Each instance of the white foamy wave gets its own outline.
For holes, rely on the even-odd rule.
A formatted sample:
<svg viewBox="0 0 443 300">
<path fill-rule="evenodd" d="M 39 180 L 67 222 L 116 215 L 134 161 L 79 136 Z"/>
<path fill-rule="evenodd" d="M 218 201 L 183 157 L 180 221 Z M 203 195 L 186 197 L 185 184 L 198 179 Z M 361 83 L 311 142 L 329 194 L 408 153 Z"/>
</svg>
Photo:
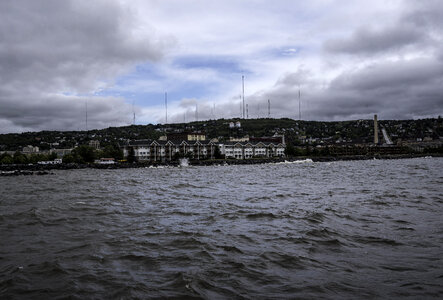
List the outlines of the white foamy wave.
<svg viewBox="0 0 443 300">
<path fill-rule="evenodd" d="M 178 161 L 180 162 L 180 167 L 188 167 L 189 165 L 189 160 L 186 158 L 182 158 Z"/>
<path fill-rule="evenodd" d="M 288 161 L 286 160 L 283 162 L 273 163 L 276 164 L 294 164 L 309 163 L 313 163 L 313 160 L 308 158 L 308 159 L 292 161 Z"/>
</svg>

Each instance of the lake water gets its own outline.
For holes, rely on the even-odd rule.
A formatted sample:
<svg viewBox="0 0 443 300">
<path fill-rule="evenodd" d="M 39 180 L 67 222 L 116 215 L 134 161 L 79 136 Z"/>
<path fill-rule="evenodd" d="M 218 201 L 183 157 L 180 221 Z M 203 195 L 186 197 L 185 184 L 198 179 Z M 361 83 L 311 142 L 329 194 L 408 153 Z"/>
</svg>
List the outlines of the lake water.
<svg viewBox="0 0 443 300">
<path fill-rule="evenodd" d="M 194 297 L 210 299 L 363 298 L 443 298 L 443 158 L 418 158 L 398 160 L 378 160 L 319 163 L 310 162 L 279 164 L 143 169 L 98 170 L 92 169 L 55 171 L 55 175 L 8 177 L 0 177 L 0 299 L 35 298 L 105 299 Z"/>
</svg>

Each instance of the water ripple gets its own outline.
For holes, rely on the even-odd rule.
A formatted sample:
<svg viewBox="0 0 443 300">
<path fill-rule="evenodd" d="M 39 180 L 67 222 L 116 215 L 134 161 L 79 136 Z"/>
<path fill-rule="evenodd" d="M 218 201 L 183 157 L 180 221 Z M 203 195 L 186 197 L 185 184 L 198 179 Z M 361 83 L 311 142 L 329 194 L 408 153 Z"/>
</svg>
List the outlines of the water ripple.
<svg viewBox="0 0 443 300">
<path fill-rule="evenodd" d="M 442 278 L 443 216 L 443 158 L 401 160 L 251 165 L 201 167 L 104 170 L 92 169 L 57 171 L 55 175 L 27 178 L 0 177 L 0 186 L 5 187 L 0 199 L 0 298 L 167 298 L 212 299 L 363 298 L 443 298 Z"/>
</svg>

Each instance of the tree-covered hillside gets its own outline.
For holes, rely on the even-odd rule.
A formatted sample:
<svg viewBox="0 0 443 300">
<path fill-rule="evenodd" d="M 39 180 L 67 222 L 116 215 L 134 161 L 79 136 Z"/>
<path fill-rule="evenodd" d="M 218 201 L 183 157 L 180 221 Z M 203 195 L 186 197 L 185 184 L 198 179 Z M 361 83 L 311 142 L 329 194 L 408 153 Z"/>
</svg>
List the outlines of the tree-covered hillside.
<svg viewBox="0 0 443 300">
<path fill-rule="evenodd" d="M 0 134 L 0 151 L 16 151 L 28 145 L 37 146 L 42 150 L 53 148 L 71 148 L 88 143 L 91 140 L 99 140 L 101 146 L 114 145 L 130 139 L 156 139 L 168 132 L 193 131 L 205 132 L 209 138 L 217 138 L 222 141 L 234 137 L 253 136 L 257 137 L 266 136 L 271 136 L 275 134 L 284 134 L 288 142 L 296 144 L 303 140 L 330 142 L 342 141 L 368 143 L 373 140 L 373 120 L 340 121 L 334 122 L 310 121 L 301 121 L 285 118 L 279 119 L 263 118 L 261 119 L 220 119 L 186 123 L 147 125 L 135 125 L 119 127 L 111 127 L 99 130 L 81 131 L 48 131 L 5 134 Z M 413 120 L 379 120 L 379 127 L 385 129 L 394 141 L 400 140 L 414 140 L 426 138 L 436 140 L 443 136 L 443 123 L 441 118 Z M 241 121 L 241 128 L 230 128 L 229 123 Z"/>
</svg>

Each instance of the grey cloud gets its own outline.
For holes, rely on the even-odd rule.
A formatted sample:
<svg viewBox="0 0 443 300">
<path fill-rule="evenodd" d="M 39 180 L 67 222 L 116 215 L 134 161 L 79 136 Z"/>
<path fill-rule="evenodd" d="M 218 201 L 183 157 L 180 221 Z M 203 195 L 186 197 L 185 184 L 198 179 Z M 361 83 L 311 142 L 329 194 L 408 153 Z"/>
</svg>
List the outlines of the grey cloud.
<svg viewBox="0 0 443 300">
<path fill-rule="evenodd" d="M 281 85 L 290 86 L 294 86 L 303 85 L 309 82 L 311 74 L 308 70 L 303 69 L 299 68 L 296 72 L 291 73 L 287 73 L 282 76 L 277 80 L 276 85 L 276 86 Z"/>
<path fill-rule="evenodd" d="M 390 50 L 396 50 L 406 46 L 415 44 L 427 38 L 423 32 L 412 26 L 402 24 L 398 24 L 398 26 L 389 28 L 385 28 L 381 30 L 374 30 L 369 28 L 363 27 L 355 31 L 349 38 L 341 39 L 332 39 L 325 42 L 324 47 L 328 52 L 354 54 L 364 54 L 377 53 Z"/>
<path fill-rule="evenodd" d="M 222 106 L 215 108 L 221 110 L 217 116 L 215 115 L 213 103 L 199 102 L 195 99 L 182 99 L 178 106 L 182 109 L 182 113 L 176 113 L 174 112 L 170 115 L 168 120 L 173 123 L 190 122 L 195 121 L 198 116 L 199 121 L 200 120 L 214 119 L 216 117 L 220 118 L 226 116 L 221 112 L 223 111 Z M 159 119 L 158 122 L 162 122 L 165 120 Z"/>
<path fill-rule="evenodd" d="M 152 32 L 150 36 L 138 34 L 131 13 L 119 6 L 117 2 L 107 1 L 69 1 L 45 0 L 27 1 L 0 1 L 0 80 L 2 84 L 0 91 L 0 118 L 9 118 L 13 112 L 22 115 L 9 122 L 3 121 L 2 124 L 13 124 L 12 128 L 41 128 L 73 129 L 76 118 L 70 114 L 62 118 L 51 119 L 51 107 L 45 105 L 46 101 L 59 109 L 61 115 L 65 110 L 80 109 L 77 105 L 71 104 L 65 97 L 48 97 L 47 94 L 89 94 L 101 84 L 111 81 L 118 75 L 128 71 L 136 63 L 146 61 L 155 61 L 161 58 L 165 48 L 169 46 L 169 40 L 156 37 Z M 118 110 L 108 108 L 109 103 L 115 103 L 113 99 L 85 97 L 93 101 L 99 101 L 103 106 L 103 114 L 96 114 L 98 119 L 96 125 L 104 125 L 109 123 L 109 113 L 113 112 L 115 120 L 119 119 Z M 45 117 L 39 118 L 34 112 L 34 108 Z M 9 129 L 4 127 L 0 130 L 4 132 Z M 21 99 L 11 103 L 12 99 Z M 47 109 L 37 109 L 42 107 Z"/>
<path fill-rule="evenodd" d="M 331 58 L 330 54 L 340 53 L 358 55 L 360 60 L 367 61 L 362 67 L 357 65 L 354 69 L 350 66 L 341 74 L 330 81 L 328 86 L 321 88 L 313 82 L 307 87 L 310 94 L 305 97 L 305 101 L 310 103 L 309 107 L 305 107 L 305 111 L 314 119 L 329 120 L 333 119 L 337 120 L 368 117 L 377 112 L 382 118 L 390 118 L 397 119 L 412 118 L 435 117 L 443 113 L 443 95 L 441 87 L 443 83 L 443 66 L 441 41 L 443 22 L 443 3 L 439 1 L 410 1 L 404 3 L 403 12 L 392 25 L 375 30 L 368 27 L 360 27 L 349 38 L 329 40 L 323 43 L 328 55 L 324 57 L 329 62 Z M 269 93 L 277 94 L 284 90 L 290 91 L 294 83 L 289 81 L 284 85 L 275 89 Z M 397 61 L 380 59 L 381 55 L 387 53 L 397 55 Z M 403 58 L 401 54 L 419 54 L 420 58 Z M 292 99 L 296 95 L 293 91 Z"/>
<path fill-rule="evenodd" d="M 397 119 L 435 117 L 443 114 L 443 94 L 441 88 L 443 81 L 443 64 L 435 59 L 418 59 L 409 61 L 405 60 L 386 64 L 382 63 L 339 75 L 326 87 L 322 88 L 312 79 L 307 80 L 301 87 L 301 103 L 302 119 L 319 120 L 337 120 L 369 118 L 376 113 L 385 119 Z M 264 105 L 267 98 L 272 100 L 272 117 L 287 117 L 298 119 L 298 73 L 293 74 L 286 74 L 285 78 L 292 78 L 296 80 L 279 80 L 279 84 L 275 85 L 273 89 L 261 92 L 248 97 L 248 101 L 253 109 L 257 104 Z"/>
<path fill-rule="evenodd" d="M 346 69 L 332 79 L 323 79 L 321 74 L 310 73 L 308 69 L 301 68 L 293 72 L 282 74 L 272 88 L 260 91 L 252 95 L 246 95 L 246 102 L 250 105 L 250 117 L 256 117 L 260 112 L 261 116 L 266 116 L 267 99 L 271 99 L 271 117 L 287 117 L 298 119 L 298 98 L 299 84 L 301 88 L 301 103 L 302 119 L 319 120 L 338 120 L 372 118 L 373 114 L 377 114 L 384 119 L 398 119 L 436 117 L 443 114 L 443 49 L 442 45 L 443 11 L 443 2 L 439 0 L 422 1 L 412 0 L 402 2 L 397 19 L 389 20 L 389 25 L 364 24 L 347 37 L 326 40 L 323 45 L 325 52 L 320 53 L 323 63 L 333 69 L 334 65 Z M 234 98 L 228 102 L 217 106 L 217 111 L 222 111 L 225 117 L 239 116 L 239 100 Z M 335 56 L 335 54 L 347 54 L 357 56 L 357 61 L 347 56 Z"/>
<path fill-rule="evenodd" d="M 341 75 L 334 79 L 331 83 L 331 89 L 337 90 L 350 89 L 361 92 L 385 89 L 402 89 L 427 82 L 431 82 L 442 78 L 443 74 L 443 65 L 433 59 L 415 59 L 417 60 L 406 61 L 381 63 L 369 66 L 361 70 L 352 71 Z"/>
<path fill-rule="evenodd" d="M 402 119 L 436 117 L 443 114 L 443 93 L 441 87 L 443 83 L 443 62 L 436 57 L 409 59 L 388 62 L 381 60 L 376 63 L 341 73 L 325 85 L 320 82 L 321 78 L 311 76 L 308 70 L 299 71 L 284 74 L 271 89 L 264 90 L 251 95 L 246 95 L 246 101 L 249 105 L 249 116 L 254 118 L 258 116 L 267 117 L 267 100 L 271 99 L 271 116 L 298 119 L 299 115 L 299 84 L 301 88 L 301 104 L 302 120 L 344 120 L 370 118 L 377 113 L 381 119 Z M 233 97 L 230 102 L 217 105 L 217 117 L 239 117 L 239 101 Z M 199 111 L 200 119 L 211 119 L 210 107 L 199 105 Z M 184 118 L 177 118 L 178 123 Z"/>
<path fill-rule="evenodd" d="M 131 24 L 126 20 L 132 18 L 127 13 L 111 2 L 103 2 L 99 1 L 88 3 L 76 1 L 5 1 L 0 4 L 1 17 L 0 21 L 1 51 L 0 49 L 1 75 L 3 80 L 19 85 L 23 82 L 35 85 L 38 89 L 49 83 L 55 88 L 84 90 L 93 87 L 98 76 L 110 78 L 118 72 L 124 70 L 136 61 L 155 60 L 161 56 L 162 44 L 145 39 L 140 39 L 134 36 L 131 31 Z"/>
<path fill-rule="evenodd" d="M 332 53 L 356 54 L 361 55 L 376 54 L 388 51 L 397 51 L 409 47 L 422 51 L 425 48 L 434 48 L 441 44 L 441 29 L 443 26 L 443 2 L 439 0 L 433 0 L 425 1 L 413 0 L 403 2 L 403 10 L 398 19 L 394 21 L 393 25 L 374 29 L 366 25 L 355 30 L 349 37 L 343 38 L 337 38 L 326 40 L 323 46 L 326 51 Z"/>
<path fill-rule="evenodd" d="M 190 108 L 195 108 L 196 103 L 197 105 L 197 100 L 195 99 L 183 99 L 179 102 L 179 106 L 183 108 L 189 109 Z"/>
<path fill-rule="evenodd" d="M 336 38 L 325 41 L 324 45 L 324 49 L 332 53 L 359 54 L 363 55 L 372 54 L 388 51 L 394 51 L 402 49 L 406 47 L 415 47 L 416 51 L 428 47 L 432 48 L 439 44 L 438 38 L 436 38 L 435 32 L 440 32 L 443 25 L 443 3 L 438 0 L 421 1 L 415 0 L 402 2 L 402 11 L 397 20 L 394 20 L 393 24 L 387 27 L 381 27 L 376 30 L 366 25 L 362 26 L 354 31 L 352 35 L 346 38 Z"/>
<path fill-rule="evenodd" d="M 21 131 L 50 130 L 86 130 L 86 109 L 88 113 L 88 129 L 130 124 L 131 119 L 132 109 L 131 105 L 125 103 L 123 99 L 113 98 L 83 97 L 52 95 L 33 96 L 29 95 L 21 95 L 19 96 L 9 96 L 4 98 L 0 97 L 0 102 L 2 106 L 2 110 L 0 110 L 0 123 L 6 124 L 0 128 L 0 133 L 7 133 L 14 129 Z"/>
<path fill-rule="evenodd" d="M 430 0 L 424 1 L 415 0 L 407 3 L 410 5 L 402 18 L 402 22 L 414 24 L 415 26 L 422 27 L 432 31 L 435 30 L 440 31 L 443 24 L 443 2 L 439 0 Z"/>
<path fill-rule="evenodd" d="M 299 83 L 301 87 L 301 115 L 303 120 L 332 120 L 369 119 L 376 113 L 383 119 L 402 119 L 436 117 L 443 114 L 443 95 L 441 87 L 443 82 L 443 63 L 437 59 L 429 58 L 427 59 L 403 60 L 387 63 L 381 62 L 356 70 L 344 72 L 324 86 L 318 83 L 313 77 L 309 76 L 309 71 L 298 72 L 284 74 L 271 89 L 258 92 L 252 95 L 246 95 L 246 102 L 249 106 L 249 116 L 253 118 L 267 116 L 267 100 L 271 99 L 271 116 L 298 119 L 299 115 Z M 231 98 L 231 102 L 216 105 L 216 117 L 238 117 L 240 113 L 240 101 Z M 199 104 L 199 119 L 208 119 L 212 118 L 210 105 Z M 188 121 L 194 120 L 195 103 L 187 109 Z M 182 123 L 183 116 L 175 115 L 170 119 Z"/>
</svg>

